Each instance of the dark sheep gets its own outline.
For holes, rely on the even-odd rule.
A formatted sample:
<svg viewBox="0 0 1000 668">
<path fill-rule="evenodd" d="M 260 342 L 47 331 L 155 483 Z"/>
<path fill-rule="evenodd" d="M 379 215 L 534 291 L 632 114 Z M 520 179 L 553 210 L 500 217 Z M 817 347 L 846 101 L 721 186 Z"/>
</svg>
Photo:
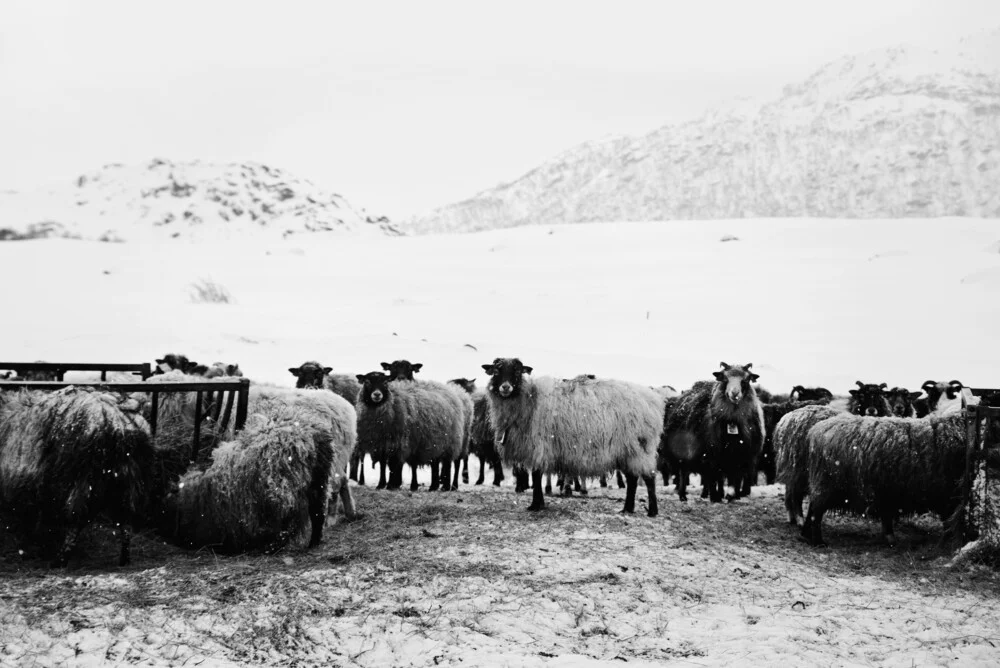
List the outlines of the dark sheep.
<svg viewBox="0 0 1000 668">
<path fill-rule="evenodd" d="M 387 462 L 390 469 L 387 489 L 398 489 L 402 483 L 402 467 L 405 462 L 413 467 L 430 464 L 432 468 L 431 491 L 457 489 L 457 475 L 453 486 L 450 477 L 451 464 L 467 452 L 473 408 L 470 396 L 456 386 L 430 381 L 391 380 L 388 375 L 379 371 L 357 376 L 363 386 L 356 406 L 358 421 L 357 439 L 359 451 L 369 453 L 375 460 Z M 414 472 L 411 489 L 416 490 L 416 476 Z"/>
<path fill-rule="evenodd" d="M 884 393 L 890 409 L 889 414 L 895 417 L 914 417 L 915 413 L 914 402 L 921 396 L 921 392 L 911 392 L 902 387 L 894 387 Z"/>
<path fill-rule="evenodd" d="M 859 380 L 855 382 L 859 389 L 849 389 L 850 396 L 847 405 L 847 411 L 855 415 L 861 415 L 873 417 L 884 417 L 890 415 L 890 407 L 885 395 L 886 383 L 876 384 L 866 384 Z"/>
<path fill-rule="evenodd" d="M 897 517 L 933 511 L 944 520 L 950 519 L 960 505 L 962 497 L 961 483 L 966 474 L 967 454 L 965 421 L 963 415 L 931 416 L 922 419 L 880 418 L 840 415 L 818 423 L 808 432 L 810 505 L 801 532 L 807 541 L 816 546 L 825 545 L 822 535 L 822 518 L 829 510 L 840 510 L 857 516 L 881 519 L 883 535 L 890 546 L 896 543 L 893 526 Z"/>
<path fill-rule="evenodd" d="M 485 467 L 488 462 L 494 473 L 493 480 L 493 486 L 500 486 L 504 477 L 503 467 L 493 441 L 495 437 L 489 422 L 488 410 L 485 392 L 476 389 L 475 380 L 463 379 L 454 379 L 449 382 L 462 388 L 471 395 L 473 402 L 473 416 L 470 430 L 469 447 L 469 452 L 477 457 L 480 463 L 480 472 L 475 484 L 482 485 L 485 479 Z M 468 457 L 464 461 L 464 472 L 468 470 Z M 463 482 L 468 482 L 467 475 L 463 475 Z"/>
<path fill-rule="evenodd" d="M 141 522 L 148 502 L 150 470 L 153 458 L 148 425 L 138 411 L 138 403 L 121 394 L 71 387 L 53 392 L 0 392 L 0 513 L 7 518 L 6 525 L 25 535 L 39 534 L 38 528 L 64 532 L 65 536 L 53 562 L 55 566 L 65 566 L 81 531 L 100 514 L 106 514 L 116 525 L 120 543 L 119 565 L 125 566 L 130 562 L 130 529 Z"/>
<path fill-rule="evenodd" d="M 942 398 L 947 402 L 955 403 L 959 399 L 963 384 L 955 379 L 947 383 L 928 380 L 920 387 L 927 396 L 917 399 L 914 403 L 916 417 L 924 417 L 937 410 Z"/>
<path fill-rule="evenodd" d="M 823 387 L 817 387 L 807 388 L 797 384 L 790 392 L 789 397 L 789 401 L 825 401 L 828 403 L 834 399 L 833 393 Z"/>
<path fill-rule="evenodd" d="M 549 377 L 530 378 L 531 368 L 515 358 L 498 358 L 482 367 L 490 377 L 487 395 L 491 424 L 496 434 L 496 443 L 502 459 L 532 472 L 533 499 L 528 511 L 538 511 L 544 507 L 542 477 L 546 472 L 572 476 L 598 476 L 616 468 L 625 471 L 628 484 L 623 512 L 634 513 L 636 488 L 641 476 L 649 492 L 647 513 L 651 518 L 658 513 L 655 491 L 656 448 L 663 421 L 663 400 L 649 387 L 611 379 L 575 379 L 568 382 Z"/>
<path fill-rule="evenodd" d="M 193 374 L 195 368 L 199 366 L 197 363 L 191 360 L 187 356 L 179 354 L 169 353 L 162 358 L 156 359 L 153 373 L 157 375 L 166 373 L 170 371 L 178 371 L 185 374 Z"/>
<path fill-rule="evenodd" d="M 763 445 L 766 426 L 762 407 L 752 384 L 760 377 L 750 371 L 752 364 L 732 366 L 722 362 L 722 371 L 715 372 L 716 381 L 700 381 L 680 396 L 669 413 L 660 444 L 661 455 L 678 474 L 678 497 L 686 501 L 686 479 L 689 471 L 700 471 L 703 484 L 703 496 L 708 495 L 713 503 L 722 500 L 726 479 L 735 488 L 730 500 L 749 495 L 748 479 L 756 473 L 757 458 Z"/>
<path fill-rule="evenodd" d="M 785 485 L 784 502 L 792 525 L 798 525 L 803 518 L 802 511 L 802 503 L 809 490 L 808 468 L 809 464 L 809 442 L 807 437 L 810 429 L 821 421 L 843 414 L 843 412 L 828 405 L 817 404 L 797 409 L 780 418 L 775 427 L 773 437 L 776 467 L 776 479 Z"/>
</svg>

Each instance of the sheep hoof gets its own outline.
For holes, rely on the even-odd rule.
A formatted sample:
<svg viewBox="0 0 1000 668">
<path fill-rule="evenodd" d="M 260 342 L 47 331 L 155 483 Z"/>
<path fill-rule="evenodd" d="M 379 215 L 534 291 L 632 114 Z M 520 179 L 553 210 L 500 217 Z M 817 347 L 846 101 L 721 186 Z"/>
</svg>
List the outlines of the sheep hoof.
<svg viewBox="0 0 1000 668">
<path fill-rule="evenodd" d="M 658 515 L 658 510 L 653 510 L 647 511 L 647 516 L 651 518 L 657 517 Z"/>
<path fill-rule="evenodd" d="M 619 513 L 620 514 L 630 515 L 634 515 L 634 510 L 631 510 L 623 508 Z"/>
<path fill-rule="evenodd" d="M 536 512 L 541 510 L 545 507 L 543 506 L 545 505 L 532 503 L 532 504 L 528 506 L 527 510 L 530 512 Z"/>
</svg>

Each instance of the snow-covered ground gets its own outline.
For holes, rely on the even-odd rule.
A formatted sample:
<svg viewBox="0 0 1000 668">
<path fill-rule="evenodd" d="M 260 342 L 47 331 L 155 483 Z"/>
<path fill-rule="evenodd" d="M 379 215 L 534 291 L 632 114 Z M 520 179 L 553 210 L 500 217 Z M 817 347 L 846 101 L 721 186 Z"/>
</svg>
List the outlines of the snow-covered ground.
<svg viewBox="0 0 1000 668">
<path fill-rule="evenodd" d="M 720 361 L 752 364 L 772 392 L 817 383 L 844 394 L 857 380 L 918 388 L 927 378 L 1000 388 L 996 335 L 1000 328 L 1000 221 L 975 219 L 869 220 L 796 220 L 792 219 L 532 227 L 464 235 L 383 238 L 305 235 L 286 241 L 207 243 L 116 244 L 55 239 L 0 243 L 3 294 L 0 357 L 10 361 L 142 362 L 176 351 L 201 362 L 238 362 L 248 377 L 292 385 L 288 368 L 314 358 L 342 372 L 364 373 L 398 357 L 424 363 L 421 378 L 485 377 L 480 366 L 498 356 L 519 356 L 540 375 L 570 376 L 585 372 L 682 389 L 714 372 Z M 825 555 L 794 545 L 773 486 L 732 507 L 693 502 L 688 513 L 666 489 L 660 518 L 619 520 L 620 490 L 595 490 L 587 501 L 554 501 L 555 508 L 531 519 L 510 488 L 465 488 L 449 496 L 414 495 L 420 516 L 403 494 L 358 490 L 359 507 L 370 519 L 328 530 L 325 552 L 192 561 L 185 555 L 160 564 L 137 548 L 136 564 L 128 569 L 12 578 L 0 586 L 0 664 L 22 665 L 236 663 L 360 665 L 595 665 L 615 661 L 708 665 L 781 660 L 826 665 L 997 665 L 995 629 L 1000 622 L 992 589 L 956 591 L 946 584 L 897 578 L 897 557 L 878 546 L 876 525 L 870 525 L 872 555 L 860 555 L 855 573 L 839 559 L 835 542 Z M 232 304 L 192 302 L 193 283 L 210 279 L 232 294 Z M 735 537 L 719 536 L 737 512 L 751 530 Z M 377 528 L 386 544 L 350 552 Z"/>
<path fill-rule="evenodd" d="M 201 362 L 238 362 L 247 375 L 261 380 L 291 383 L 287 368 L 315 358 L 343 373 L 377 370 L 381 361 L 402 358 L 424 362 L 423 376 L 444 379 L 460 376 L 485 378 L 480 365 L 498 356 L 519 356 L 539 373 L 566 377 L 585 372 L 681 388 L 708 376 L 721 362 L 753 363 L 764 387 L 783 392 L 795 384 L 822 384 L 841 394 L 859 380 L 918 388 L 926 379 L 958 379 L 971 386 L 1000 386 L 1000 359 L 992 352 L 1000 325 L 999 221 L 972 219 L 890 220 L 807 220 L 778 219 L 536 227 L 471 234 L 395 238 L 310 235 L 284 242 L 254 239 L 223 244 L 109 244 L 64 239 L 0 243 L 0 267 L 4 288 L 0 357 L 19 360 L 147 362 L 167 352 L 181 352 Z M 193 303 L 192 284 L 212 280 L 233 295 L 230 304 Z"/>
</svg>

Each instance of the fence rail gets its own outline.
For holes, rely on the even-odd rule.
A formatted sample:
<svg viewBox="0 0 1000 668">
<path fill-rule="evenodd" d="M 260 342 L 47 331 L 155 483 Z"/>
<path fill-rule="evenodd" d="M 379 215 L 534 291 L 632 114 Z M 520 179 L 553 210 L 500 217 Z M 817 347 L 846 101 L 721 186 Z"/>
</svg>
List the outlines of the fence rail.
<svg viewBox="0 0 1000 668">
<path fill-rule="evenodd" d="M 66 371 L 101 371 L 101 381 L 107 381 L 107 372 L 115 371 L 120 372 L 131 372 L 140 376 L 144 380 L 152 376 L 152 368 L 150 363 L 69 363 L 35 362 L 31 363 L 19 362 L 0 362 L 0 369 L 7 369 L 15 371 L 18 375 L 30 371 L 47 371 L 56 373 L 59 381 L 63 380 Z"/>
<path fill-rule="evenodd" d="M 226 432 L 235 405 L 234 431 L 243 430 L 247 418 L 249 399 L 249 379 L 242 378 L 232 380 L 216 380 L 200 382 L 107 382 L 94 381 L 78 382 L 54 381 L 12 381 L 0 380 L 0 391 L 22 389 L 45 390 L 57 390 L 67 387 L 87 387 L 103 391 L 148 393 L 151 397 L 150 426 L 151 435 L 155 436 L 158 422 L 159 406 L 159 395 L 165 393 L 196 392 L 193 444 L 191 459 L 197 459 L 203 418 L 211 415 L 218 426 L 218 435 Z"/>
</svg>

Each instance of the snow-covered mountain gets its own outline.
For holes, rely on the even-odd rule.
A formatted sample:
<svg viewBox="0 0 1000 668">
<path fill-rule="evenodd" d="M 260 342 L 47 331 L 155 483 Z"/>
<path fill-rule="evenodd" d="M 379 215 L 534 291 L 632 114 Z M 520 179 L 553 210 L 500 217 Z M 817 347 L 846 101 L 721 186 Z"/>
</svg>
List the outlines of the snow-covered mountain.
<svg viewBox="0 0 1000 668">
<path fill-rule="evenodd" d="M 709 111 L 698 120 L 663 127 L 642 137 L 624 137 L 583 144 L 555 157 L 521 177 L 408 222 L 407 228 L 419 232 L 469 231 L 529 224 L 599 221 L 802 216 L 869 218 L 873 217 L 1000 216 L 1000 28 L 932 49 L 897 47 L 842 58 L 824 66 L 803 82 L 786 87 L 778 99 L 763 103 L 743 100 Z"/>
<path fill-rule="evenodd" d="M 387 219 L 368 217 L 340 195 L 328 192 L 305 180 L 295 178 L 282 170 L 259 163 L 218 164 L 156 160 L 140 165 L 108 165 L 56 190 L 0 193 L 0 239 L 27 236 L 64 236 L 113 241 L 172 239 L 223 239 L 250 234 L 278 238 L 310 232 L 329 232 L 341 234 L 400 234 Z"/>
</svg>

